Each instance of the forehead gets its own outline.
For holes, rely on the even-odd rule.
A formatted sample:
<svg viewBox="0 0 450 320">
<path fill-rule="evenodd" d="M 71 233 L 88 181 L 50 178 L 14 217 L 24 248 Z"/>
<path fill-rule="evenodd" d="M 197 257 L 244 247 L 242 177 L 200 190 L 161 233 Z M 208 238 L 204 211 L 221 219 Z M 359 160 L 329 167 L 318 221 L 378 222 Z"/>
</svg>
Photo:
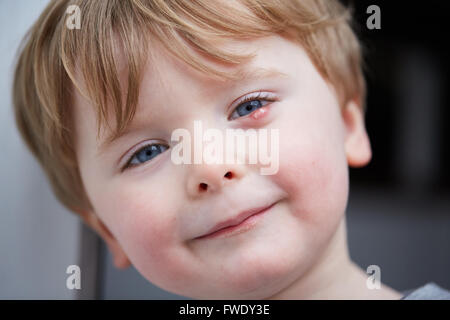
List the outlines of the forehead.
<svg viewBox="0 0 450 320">
<path fill-rule="evenodd" d="M 147 110 L 156 112 L 158 108 L 145 108 L 149 105 L 159 105 L 159 102 L 178 103 L 179 97 L 183 97 L 193 99 L 198 102 L 209 101 L 212 99 L 218 99 L 218 95 L 227 88 L 235 86 L 246 80 L 278 75 L 282 74 L 276 71 L 277 62 L 271 63 L 269 58 L 271 53 L 267 51 L 264 55 L 261 53 L 265 47 L 271 46 L 270 42 L 274 40 L 270 38 L 262 38 L 262 39 L 250 41 L 244 41 L 230 40 L 226 42 L 216 43 L 214 45 L 219 46 L 227 51 L 242 54 L 256 54 L 251 62 L 237 66 L 226 65 L 217 61 L 206 55 L 199 54 L 202 58 L 203 62 L 221 71 L 238 76 L 239 81 L 225 80 L 216 79 L 192 67 L 168 54 L 159 46 L 150 52 L 152 56 L 148 63 L 142 79 L 139 102 L 136 115 Z"/>
</svg>

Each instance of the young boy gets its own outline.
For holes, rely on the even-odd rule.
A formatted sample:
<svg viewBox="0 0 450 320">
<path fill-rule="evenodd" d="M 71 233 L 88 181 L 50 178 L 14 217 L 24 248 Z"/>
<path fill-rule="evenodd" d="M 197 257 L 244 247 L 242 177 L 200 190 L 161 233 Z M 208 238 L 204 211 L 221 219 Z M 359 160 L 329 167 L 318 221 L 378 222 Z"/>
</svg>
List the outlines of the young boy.
<svg viewBox="0 0 450 320">
<path fill-rule="evenodd" d="M 147 1 L 143 0 L 75 1 L 51 1 L 30 31 L 18 61 L 14 85 L 14 103 L 17 122 L 24 139 L 45 170 L 59 200 L 99 234 L 107 244 L 119 269 L 134 265 L 145 278 L 165 290 L 192 298 L 221 299 L 401 299 L 402 294 L 384 285 L 376 290 L 367 285 L 368 275 L 350 260 L 346 241 L 345 215 L 348 193 L 348 166 L 361 167 L 371 160 L 371 148 L 364 124 L 365 85 L 361 69 L 360 46 L 349 25 L 350 15 L 337 1 L 323 0 Z M 174 161 L 177 154 L 185 159 L 202 148 L 204 136 L 195 132 L 200 127 L 217 137 L 228 130 L 244 129 L 274 135 L 268 148 L 279 162 L 270 174 L 261 174 L 267 163 L 243 161 L 187 162 Z M 184 130 L 182 153 L 178 153 L 180 144 L 174 137 L 175 130 Z M 262 148 L 265 141 L 261 140 L 248 148 Z"/>
</svg>

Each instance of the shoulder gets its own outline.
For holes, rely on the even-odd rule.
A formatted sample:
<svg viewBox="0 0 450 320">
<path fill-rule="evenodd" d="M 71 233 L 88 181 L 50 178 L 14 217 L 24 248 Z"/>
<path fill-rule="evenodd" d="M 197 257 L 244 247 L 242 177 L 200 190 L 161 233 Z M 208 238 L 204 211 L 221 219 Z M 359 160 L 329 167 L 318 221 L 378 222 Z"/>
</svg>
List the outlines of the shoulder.
<svg viewBox="0 0 450 320">
<path fill-rule="evenodd" d="M 450 291 L 443 288 L 432 282 L 430 282 L 421 287 L 415 289 L 409 290 L 403 292 L 404 296 L 400 300 L 450 300 Z"/>
</svg>

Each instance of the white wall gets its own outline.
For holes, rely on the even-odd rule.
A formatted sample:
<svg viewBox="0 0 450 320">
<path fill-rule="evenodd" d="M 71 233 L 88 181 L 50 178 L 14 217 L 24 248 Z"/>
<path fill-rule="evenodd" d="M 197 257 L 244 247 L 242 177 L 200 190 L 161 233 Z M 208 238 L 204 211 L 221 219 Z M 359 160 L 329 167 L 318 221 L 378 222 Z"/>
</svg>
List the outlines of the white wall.
<svg viewBox="0 0 450 320">
<path fill-rule="evenodd" d="M 15 53 L 21 39 L 29 27 L 35 20 L 46 5 L 47 0 L 0 0 L 0 9 L 0 148 L 2 155 L 0 159 L 0 299 L 40 299 L 44 298 L 73 299 L 77 293 L 66 288 L 66 266 L 78 263 L 78 254 L 80 221 L 77 217 L 66 210 L 57 202 L 37 162 L 27 150 L 20 138 L 14 122 L 10 94 Z"/>
</svg>

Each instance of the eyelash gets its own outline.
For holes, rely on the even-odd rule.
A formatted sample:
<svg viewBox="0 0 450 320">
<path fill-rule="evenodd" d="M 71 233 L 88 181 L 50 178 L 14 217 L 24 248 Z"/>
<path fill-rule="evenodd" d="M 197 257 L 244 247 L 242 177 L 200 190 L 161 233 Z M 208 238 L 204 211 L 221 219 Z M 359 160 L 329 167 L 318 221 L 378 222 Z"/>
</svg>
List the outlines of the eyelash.
<svg viewBox="0 0 450 320">
<path fill-rule="evenodd" d="M 258 92 L 257 94 L 251 93 L 245 96 L 238 103 L 232 110 L 231 114 L 226 118 L 231 121 L 236 119 L 243 118 L 247 117 L 249 115 L 242 116 L 232 119 L 229 118 L 233 115 L 237 108 L 247 102 L 259 100 L 269 102 L 274 102 L 278 100 L 267 92 Z M 146 148 L 147 148 L 153 145 L 163 145 L 168 148 L 168 146 L 160 143 L 150 143 L 143 146 L 133 153 L 130 157 L 126 162 L 121 171 L 123 171 L 142 165 L 152 160 L 150 160 L 140 164 L 134 165 L 130 164 L 137 155 Z M 250 114 L 254 112 L 253 110 Z"/>
<path fill-rule="evenodd" d="M 267 102 L 275 102 L 276 98 L 271 95 L 270 93 L 266 92 L 257 92 L 257 94 L 251 93 L 245 96 L 239 101 L 238 105 L 234 107 L 231 113 L 228 117 L 229 121 L 230 120 L 230 118 L 237 109 L 239 107 L 245 103 L 247 102 L 259 100 L 263 100 Z M 247 117 L 247 115 L 245 116 L 237 117 L 239 118 L 243 118 Z M 231 119 L 231 120 L 235 120 L 233 119 Z"/>
<path fill-rule="evenodd" d="M 152 161 L 150 160 L 149 160 L 140 164 L 131 164 L 131 163 L 136 156 L 142 151 L 145 149 L 154 145 L 160 145 L 165 147 L 167 149 L 161 152 L 162 153 L 168 149 L 169 147 L 168 145 L 161 143 L 148 143 L 139 148 L 138 150 L 134 152 L 126 162 L 124 166 L 123 166 L 121 170 L 122 172 L 128 169 L 134 168 L 144 164 L 147 162 Z M 156 157 L 155 155 L 154 159 Z"/>
</svg>

